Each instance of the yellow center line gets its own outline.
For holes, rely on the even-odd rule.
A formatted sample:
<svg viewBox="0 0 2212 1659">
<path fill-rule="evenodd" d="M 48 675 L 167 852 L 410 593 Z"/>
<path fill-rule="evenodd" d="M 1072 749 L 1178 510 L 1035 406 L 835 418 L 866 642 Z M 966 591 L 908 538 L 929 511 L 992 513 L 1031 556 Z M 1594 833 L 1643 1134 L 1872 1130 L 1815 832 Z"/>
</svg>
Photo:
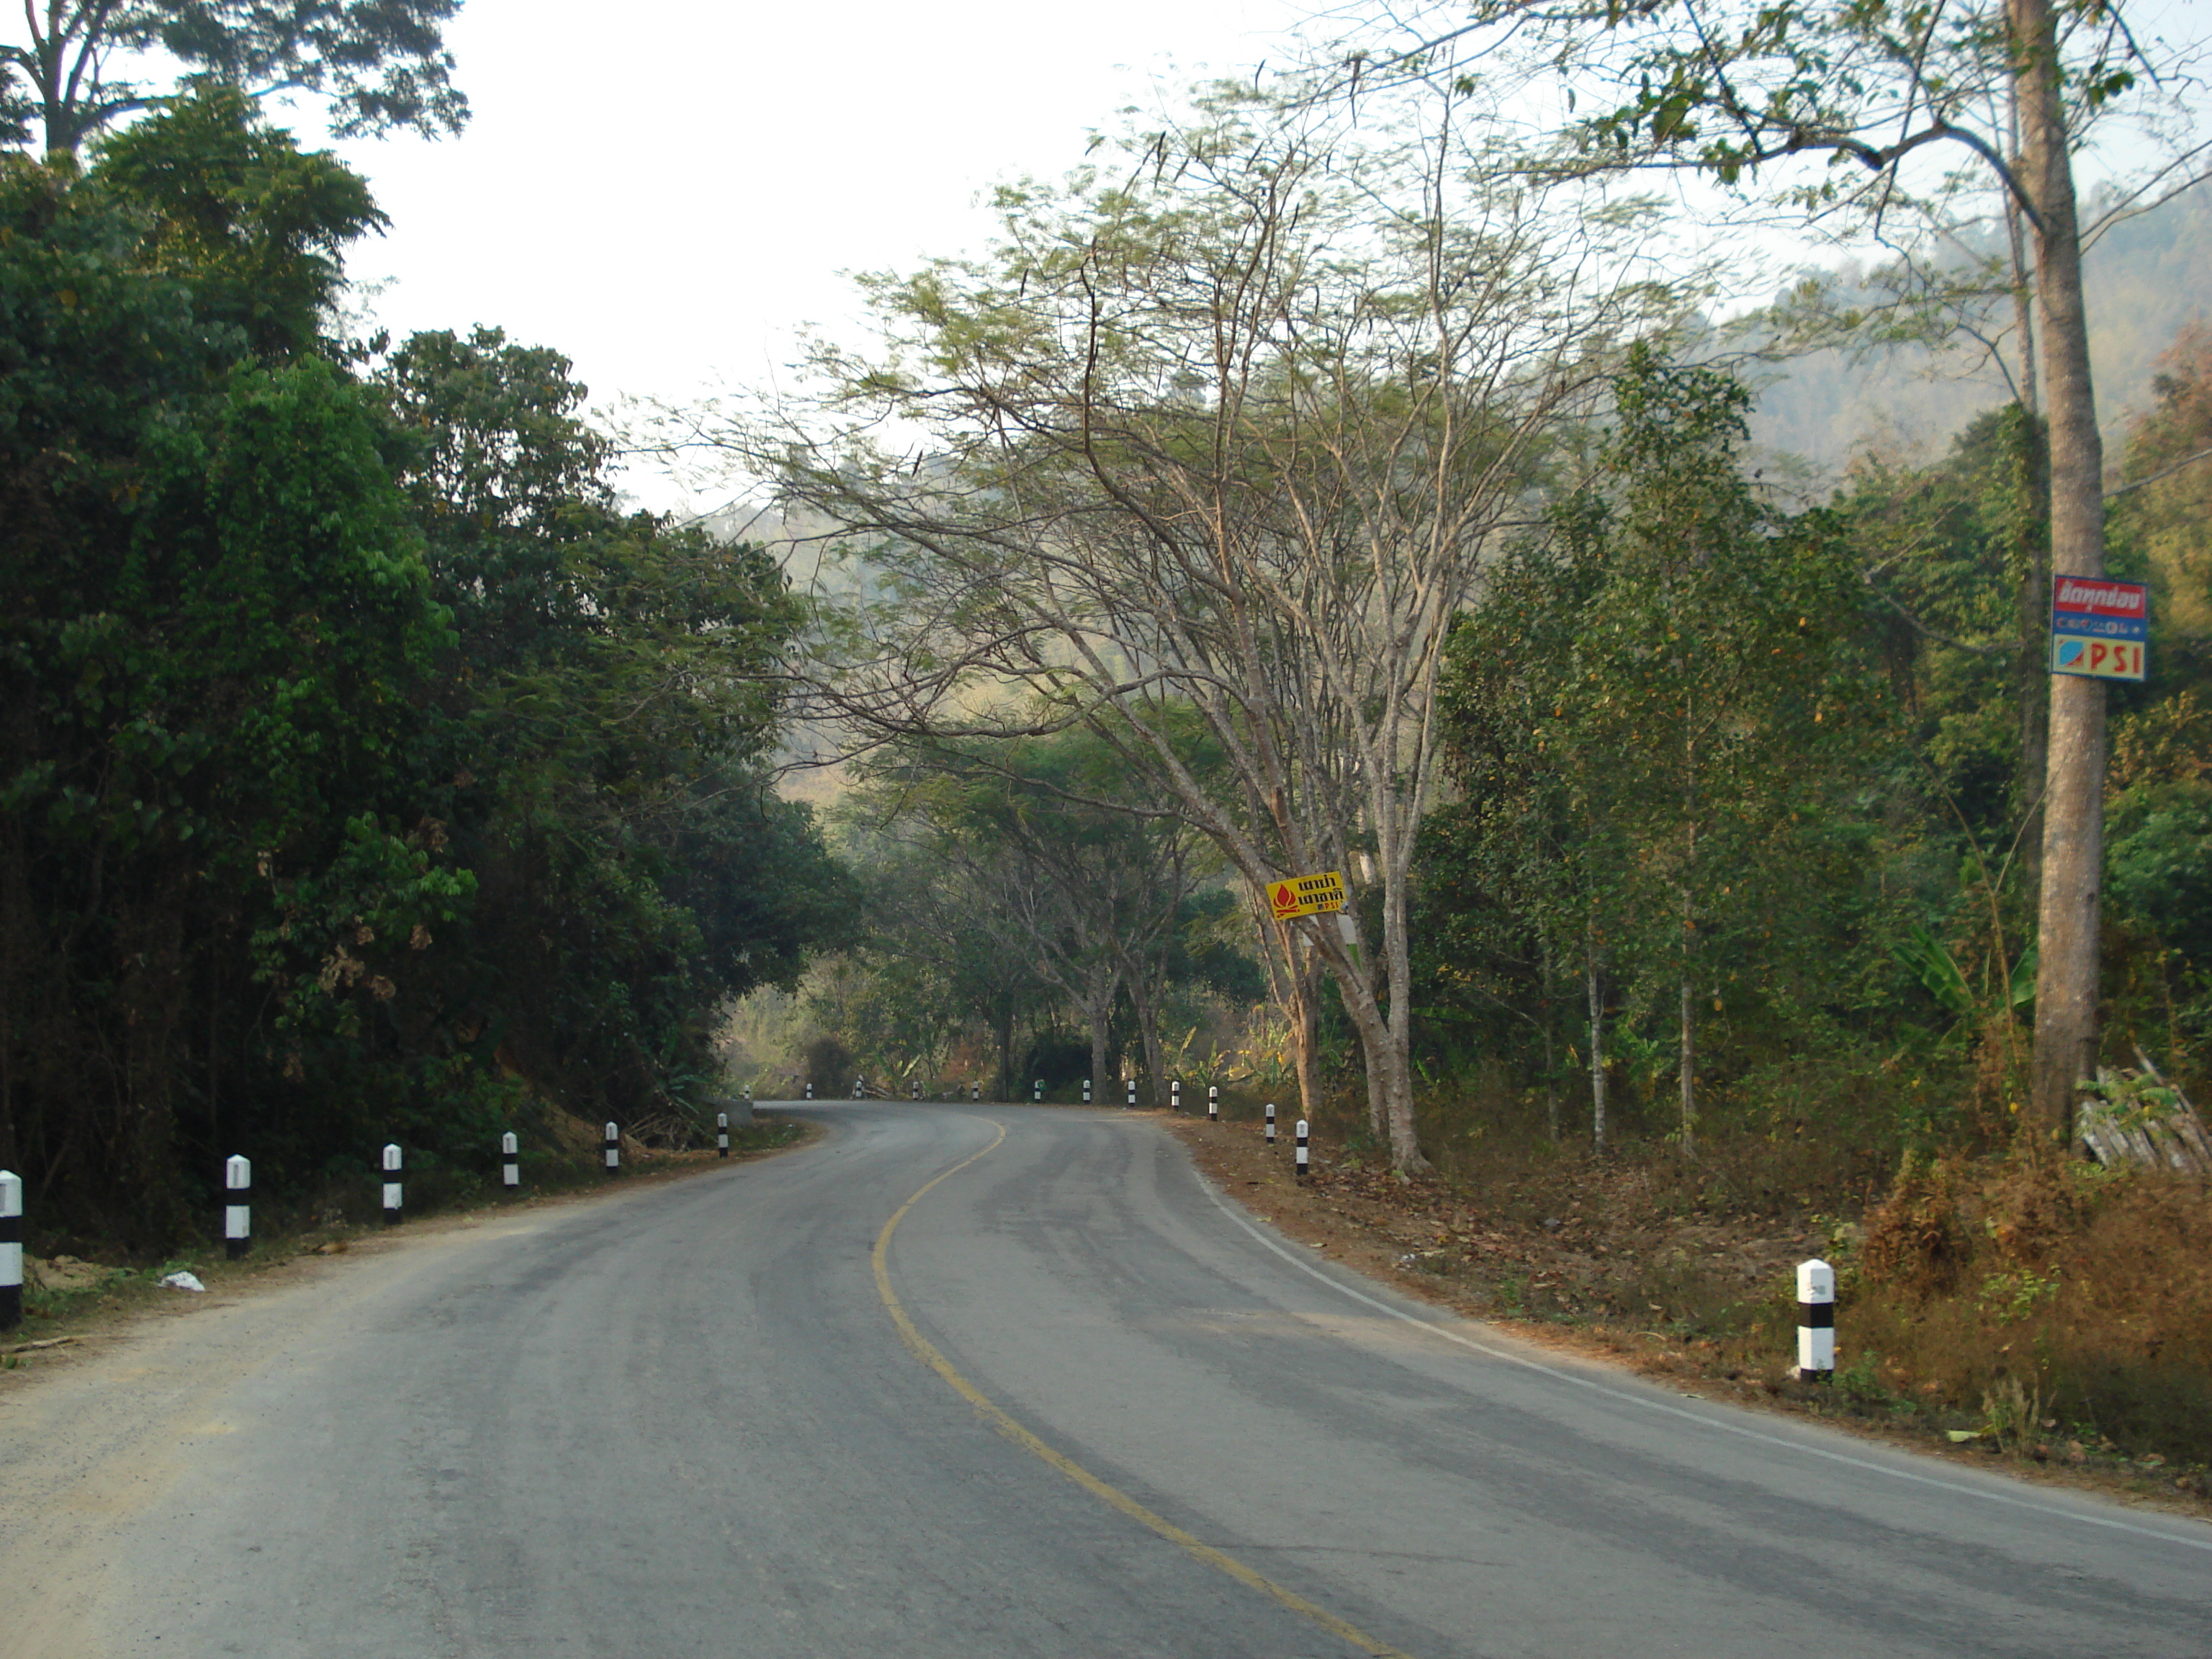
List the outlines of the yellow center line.
<svg viewBox="0 0 2212 1659">
<path fill-rule="evenodd" d="M 915 1192 L 887 1221 L 876 1239 L 871 1256 L 878 1295 L 905 1346 L 967 1401 L 990 1426 L 1101 1500 L 1206 1565 L 1274 1600 L 1373 1659 L 1410 1659 L 1410 1656 L 1369 1636 L 1354 1626 L 1180 1528 L 1050 1446 L 1007 1413 L 964 1376 L 920 1331 L 893 1289 L 886 1256 L 893 1234 L 910 1211 L 933 1188 L 994 1152 L 1006 1139 L 1006 1128 L 1001 1124 L 989 1146 L 947 1170 Z"/>
</svg>

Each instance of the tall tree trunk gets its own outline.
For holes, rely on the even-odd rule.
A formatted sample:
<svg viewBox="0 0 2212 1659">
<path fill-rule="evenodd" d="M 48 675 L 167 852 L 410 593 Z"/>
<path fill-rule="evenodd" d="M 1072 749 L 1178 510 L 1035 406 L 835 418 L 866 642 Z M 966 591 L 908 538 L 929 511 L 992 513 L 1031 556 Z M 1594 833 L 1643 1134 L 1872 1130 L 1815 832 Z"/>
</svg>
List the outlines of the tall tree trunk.
<svg viewBox="0 0 2212 1659">
<path fill-rule="evenodd" d="M 2015 410 L 2010 454 L 2012 506 L 2008 534 L 2017 587 L 2014 688 L 2020 750 L 2014 791 L 2024 816 L 2020 838 L 2021 860 L 2030 891 L 2040 880 L 2045 817 L 2043 802 L 2048 771 L 2050 660 L 2049 621 L 2050 544 L 2044 532 L 2051 509 L 2045 452 L 2041 426 L 2032 409 Z"/>
<path fill-rule="evenodd" d="M 1361 1045 L 1367 1081 L 1370 1132 L 1389 1146 L 1394 1167 L 1405 1173 L 1427 1170 L 1414 1134 L 1409 1054 L 1403 1035 L 1376 995 L 1374 979 L 1355 921 L 1348 911 L 1338 913 L 1339 935 L 1328 956 Z"/>
<path fill-rule="evenodd" d="M 1254 912 L 1260 946 L 1275 1002 L 1283 1011 L 1291 1033 L 1295 1079 L 1298 1094 L 1298 1115 L 1310 1121 L 1316 1117 L 1321 1092 L 1318 1073 L 1318 960 L 1293 924 L 1278 921 L 1257 902 Z"/>
<path fill-rule="evenodd" d="M 2024 816 L 2018 843 L 2027 891 L 2038 891 L 2042 866 L 2043 804 L 2048 746 L 2050 542 L 2045 533 L 2050 509 L 2047 458 L 2041 424 L 2033 269 L 2028 251 L 2027 223 L 2016 197 L 2002 191 L 2018 356 L 2014 370 L 2017 409 L 2010 450 L 2012 506 L 2008 538 L 2016 589 L 2016 648 L 2014 688 L 2020 749 L 2014 792 Z M 2009 89 L 2008 114 L 2012 167 L 2022 173 L 2019 84 Z"/>
<path fill-rule="evenodd" d="M 1697 756 L 1694 733 L 1686 733 L 1685 749 L 1686 818 L 1684 877 L 1680 888 L 1680 1041 L 1679 1076 L 1680 1152 L 1686 1161 L 1697 1157 L 1697 1103 L 1695 1089 L 1695 1027 L 1694 976 L 1697 957 L 1696 918 L 1694 898 L 1698 842 Z"/>
<path fill-rule="evenodd" d="M 1541 1028 L 1543 1036 L 1547 1139 L 1555 1146 L 1561 1140 L 1561 1110 L 1555 1054 L 1555 964 L 1549 943 L 1540 946 L 1542 989 Z"/>
<path fill-rule="evenodd" d="M 1593 933 L 1585 934 L 1585 972 L 1589 1029 L 1589 1073 L 1591 1085 L 1593 1150 L 1599 1158 L 1606 1154 L 1607 1122 L 1604 1038 L 1605 1006 L 1600 957 Z"/>
<path fill-rule="evenodd" d="M 2007 0 L 2016 82 L 2020 96 L 2024 185 L 2034 205 L 2037 287 L 2049 421 L 2052 571 L 2057 574 L 2101 576 L 2103 570 L 2102 462 L 2082 301 L 2079 234 L 2061 90 L 2055 17 L 2050 0 Z M 2106 760 L 2106 693 L 2100 681 L 2055 675 L 2051 685 L 2039 915 L 2037 1009 L 2029 1108 L 2033 1126 L 2055 1140 L 2069 1138 L 2078 1083 L 2094 1076 L 2097 1049 L 2103 790 Z"/>
<path fill-rule="evenodd" d="M 1697 1133 L 1697 1109 L 1694 1084 L 1695 1039 L 1694 988 L 1691 971 L 1686 967 L 1680 983 L 1680 1057 L 1679 1061 L 1681 1156 L 1687 1161 L 1698 1156 Z"/>
<path fill-rule="evenodd" d="M 1388 1055 L 1386 1106 L 1388 1132 L 1394 1168 L 1402 1174 L 1426 1173 L 1431 1167 L 1419 1146 L 1412 1050 L 1413 1016 L 1405 873 L 1394 861 L 1385 864 L 1382 902 L 1383 945 L 1388 983 L 1389 1046 Z"/>
<path fill-rule="evenodd" d="M 1294 943 L 1289 980 L 1291 995 L 1288 1008 L 1293 1038 L 1293 1054 L 1299 1100 L 1299 1116 L 1310 1120 L 1316 1117 L 1322 1092 L 1319 1074 L 1319 959 L 1311 951 L 1297 951 Z"/>
</svg>

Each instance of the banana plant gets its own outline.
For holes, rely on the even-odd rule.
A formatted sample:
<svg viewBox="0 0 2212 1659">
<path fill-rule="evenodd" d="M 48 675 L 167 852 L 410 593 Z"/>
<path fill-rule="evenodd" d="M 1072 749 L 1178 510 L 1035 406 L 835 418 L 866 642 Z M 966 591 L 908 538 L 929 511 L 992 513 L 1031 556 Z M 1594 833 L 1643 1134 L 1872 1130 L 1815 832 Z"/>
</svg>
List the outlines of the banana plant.
<svg viewBox="0 0 2212 1659">
<path fill-rule="evenodd" d="M 1924 927 L 1916 924 L 1909 929 L 1905 942 L 1889 944 L 1890 952 L 1948 1012 L 1962 1019 L 1974 1016 L 1979 1002 L 1966 975 L 1949 951 Z M 2016 1009 L 2033 1001 L 2037 969 L 2037 951 L 2031 946 L 2012 967 L 2006 985 L 2007 1006 Z"/>
</svg>

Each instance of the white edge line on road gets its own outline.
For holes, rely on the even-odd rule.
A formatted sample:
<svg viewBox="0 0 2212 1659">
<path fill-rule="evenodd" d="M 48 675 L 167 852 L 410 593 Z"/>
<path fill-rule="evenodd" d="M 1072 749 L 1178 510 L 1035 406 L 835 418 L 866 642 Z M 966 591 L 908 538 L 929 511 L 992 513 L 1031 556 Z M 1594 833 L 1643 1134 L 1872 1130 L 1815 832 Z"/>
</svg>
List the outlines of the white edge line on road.
<svg viewBox="0 0 2212 1659">
<path fill-rule="evenodd" d="M 1692 1412 L 1562 1369 L 1467 1335 L 1443 1324 L 1419 1318 L 1328 1275 L 1255 1227 L 1224 1198 L 1214 1182 L 1201 1174 L 1199 1180 L 1210 1199 L 1231 1222 L 1275 1255 L 1343 1296 L 1438 1338 L 1615 1401 L 1801 1455 L 1820 1458 L 1905 1482 L 1927 1486 L 1995 1504 L 2212 1553 L 2212 1538 L 2192 1537 L 2122 1520 L 2080 1512 L 1893 1467 L 1887 1463 L 1801 1443 L 1714 1416 Z"/>
</svg>

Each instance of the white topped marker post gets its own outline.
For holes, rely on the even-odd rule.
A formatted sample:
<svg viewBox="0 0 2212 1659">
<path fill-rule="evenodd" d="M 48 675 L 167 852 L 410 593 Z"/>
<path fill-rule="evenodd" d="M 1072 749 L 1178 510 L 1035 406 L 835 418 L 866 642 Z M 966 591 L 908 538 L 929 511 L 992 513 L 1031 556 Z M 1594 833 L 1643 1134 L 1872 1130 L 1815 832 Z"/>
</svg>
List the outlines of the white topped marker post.
<svg viewBox="0 0 2212 1659">
<path fill-rule="evenodd" d="M 1303 1182 L 1308 1178 L 1310 1172 L 1310 1142 L 1308 1121 L 1301 1119 L 1297 1121 L 1295 1131 L 1295 1179 Z"/>
<path fill-rule="evenodd" d="M 1265 1141 L 1270 1147 L 1277 1143 L 1277 1109 L 1274 1103 L 1269 1102 L 1265 1106 Z"/>
<path fill-rule="evenodd" d="M 14 1329 L 23 1318 L 23 1266 L 22 1246 L 23 1187 L 21 1176 L 11 1171 L 0 1170 L 0 1330 Z"/>
<path fill-rule="evenodd" d="M 726 1159 L 729 1157 L 729 1145 L 728 1116 L 726 1112 L 716 1114 L 718 1158 Z"/>
<path fill-rule="evenodd" d="M 398 1224 L 402 1218 L 403 1189 L 400 1177 L 404 1164 L 403 1150 L 396 1144 L 387 1144 L 382 1150 L 381 1159 L 384 1179 L 382 1188 L 383 1218 L 386 1226 Z"/>
<path fill-rule="evenodd" d="M 520 1188 L 519 1138 L 513 1131 L 502 1134 L 501 1142 L 502 1186 L 510 1192 Z"/>
<path fill-rule="evenodd" d="M 224 1231 L 226 1258 L 233 1261 L 243 1258 L 250 1249 L 251 1224 L 251 1162 L 244 1157 L 234 1155 L 226 1160 Z"/>
<path fill-rule="evenodd" d="M 1816 1258 L 1801 1263 L 1796 1269 L 1798 1310 L 1798 1379 L 1804 1382 L 1826 1382 L 1831 1380 L 1835 1368 L 1835 1272 L 1832 1265 Z"/>
<path fill-rule="evenodd" d="M 1207 1115 L 1209 1121 L 1218 1122 L 1219 1119 L 1219 1091 L 1218 1085 L 1209 1084 L 1207 1092 Z"/>
<path fill-rule="evenodd" d="M 605 1173 L 611 1175 L 619 1173 L 621 1166 L 620 1132 L 615 1121 L 610 1121 L 605 1123 L 603 1129 L 603 1143 L 604 1162 Z"/>
</svg>

